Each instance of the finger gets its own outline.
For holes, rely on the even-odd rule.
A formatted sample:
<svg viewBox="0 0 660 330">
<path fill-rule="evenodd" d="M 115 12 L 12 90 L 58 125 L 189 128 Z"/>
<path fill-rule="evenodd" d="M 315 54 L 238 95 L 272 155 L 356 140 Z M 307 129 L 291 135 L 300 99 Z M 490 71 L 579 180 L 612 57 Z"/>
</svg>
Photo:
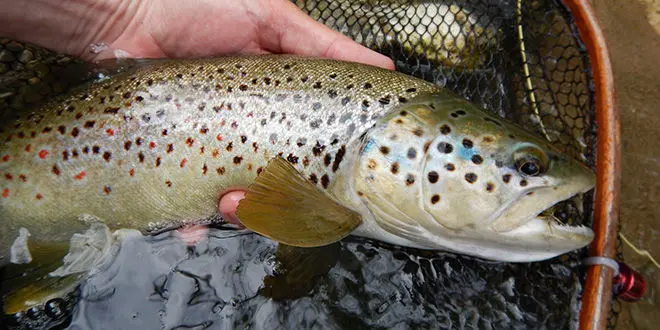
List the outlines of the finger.
<svg viewBox="0 0 660 330">
<path fill-rule="evenodd" d="M 222 195 L 218 204 L 218 211 L 225 221 L 232 224 L 242 227 L 244 227 L 240 222 L 236 215 L 236 211 L 238 206 L 239 201 L 245 197 L 245 191 L 241 190 L 234 190 Z"/>
<path fill-rule="evenodd" d="M 268 22 L 278 37 L 279 47 L 282 52 L 286 53 L 315 56 L 362 63 L 381 67 L 393 70 L 394 66 L 392 60 L 385 56 L 369 49 L 341 34 L 312 19 L 292 3 L 287 1 L 283 1 L 282 5 L 276 7 L 271 15 L 272 19 Z"/>
</svg>

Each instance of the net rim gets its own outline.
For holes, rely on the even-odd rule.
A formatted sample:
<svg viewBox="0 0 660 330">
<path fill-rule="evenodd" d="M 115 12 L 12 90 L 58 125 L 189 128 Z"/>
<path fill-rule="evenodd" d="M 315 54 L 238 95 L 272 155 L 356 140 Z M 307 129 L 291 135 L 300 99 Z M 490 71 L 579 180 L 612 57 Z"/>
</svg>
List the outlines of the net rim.
<svg viewBox="0 0 660 330">
<path fill-rule="evenodd" d="M 586 47 L 591 66 L 595 92 L 595 118 L 597 126 L 596 169 L 597 181 L 596 185 L 593 224 L 595 238 L 589 249 L 589 256 L 616 258 L 616 244 L 618 231 L 619 195 L 621 170 L 620 161 L 620 131 L 613 74 L 609 53 L 605 38 L 593 8 L 588 0 L 562 0 L 563 5 L 571 12 L 581 38 Z M 591 265 L 587 271 L 587 277 L 581 302 L 580 321 L 580 329 L 605 329 L 608 325 L 608 318 L 612 296 L 612 285 L 613 269 L 602 265 Z"/>
</svg>

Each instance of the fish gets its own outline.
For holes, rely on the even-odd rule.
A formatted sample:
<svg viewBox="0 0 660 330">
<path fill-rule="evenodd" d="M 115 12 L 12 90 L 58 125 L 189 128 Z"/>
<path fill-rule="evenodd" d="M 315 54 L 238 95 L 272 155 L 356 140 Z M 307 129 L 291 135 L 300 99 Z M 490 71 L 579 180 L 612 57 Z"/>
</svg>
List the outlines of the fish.
<svg viewBox="0 0 660 330">
<path fill-rule="evenodd" d="M 424 59 L 435 65 L 451 69 L 459 72 L 483 69 L 489 65 L 490 55 L 496 53 L 503 36 L 497 22 L 491 19 L 483 8 L 468 8 L 439 1 L 421 0 L 412 1 L 396 0 L 383 1 L 363 0 L 356 1 L 340 0 L 292 0 L 300 9 L 314 19 L 364 45 L 375 50 L 393 49 L 402 51 L 407 56 Z"/>
<path fill-rule="evenodd" d="M 434 84 L 401 73 L 362 64 L 325 59 L 283 55 L 241 56 L 199 59 L 142 61 L 131 69 L 89 83 L 40 107 L 3 114 L 0 128 L 0 248 L 3 263 L 33 263 L 31 250 L 71 243 L 68 263 L 80 266 L 91 259 L 84 249 L 106 252 L 95 243 L 113 239 L 97 228 L 134 228 L 148 235 L 215 218 L 220 192 L 247 187 L 246 197 L 238 204 L 237 216 L 248 229 L 286 245 L 306 248 L 330 245 L 352 234 L 412 248 L 449 251 L 497 261 L 524 262 L 547 259 L 588 245 L 594 234 L 587 226 L 563 224 L 544 212 L 557 203 L 594 188 L 595 175 L 587 166 L 561 153 L 535 134 L 484 110 Z M 85 231 L 95 233 L 86 240 L 79 239 Z"/>
</svg>

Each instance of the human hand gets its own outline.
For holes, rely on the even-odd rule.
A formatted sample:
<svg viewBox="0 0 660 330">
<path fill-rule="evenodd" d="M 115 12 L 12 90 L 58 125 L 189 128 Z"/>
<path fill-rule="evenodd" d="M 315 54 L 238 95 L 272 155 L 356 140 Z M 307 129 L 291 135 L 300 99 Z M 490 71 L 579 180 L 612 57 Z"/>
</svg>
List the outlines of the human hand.
<svg viewBox="0 0 660 330">
<path fill-rule="evenodd" d="M 364 63 L 393 69 L 393 62 L 386 57 L 368 49 L 315 21 L 301 11 L 288 0 L 193 0 L 189 1 L 171 0 L 77 0 L 63 2 L 56 0 L 27 0 L 18 2 L 11 0 L 0 0 L 0 6 L 6 9 L 0 12 L 0 18 L 5 24 L 0 25 L 0 35 L 37 44 L 60 52 L 79 56 L 87 60 L 96 60 L 115 57 L 119 54 L 140 58 L 151 57 L 200 57 L 227 54 L 243 54 L 282 53 L 317 56 Z M 107 45 L 104 49 L 100 44 Z"/>
</svg>

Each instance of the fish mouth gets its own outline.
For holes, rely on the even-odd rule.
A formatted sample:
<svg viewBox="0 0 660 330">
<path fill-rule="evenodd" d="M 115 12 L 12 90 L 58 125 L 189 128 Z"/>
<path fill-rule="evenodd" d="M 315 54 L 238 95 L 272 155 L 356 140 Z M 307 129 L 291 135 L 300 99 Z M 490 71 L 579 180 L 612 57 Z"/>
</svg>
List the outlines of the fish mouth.
<svg viewBox="0 0 660 330">
<path fill-rule="evenodd" d="M 591 190 L 594 187 L 589 187 L 551 205 L 540 212 L 528 222 L 522 225 L 518 230 L 527 231 L 531 229 L 538 234 L 549 243 L 552 242 L 554 248 L 571 250 L 583 247 L 590 243 L 594 237 L 594 233 L 591 228 L 583 224 L 585 217 L 585 210 L 583 206 L 583 202 L 586 192 Z"/>
</svg>

